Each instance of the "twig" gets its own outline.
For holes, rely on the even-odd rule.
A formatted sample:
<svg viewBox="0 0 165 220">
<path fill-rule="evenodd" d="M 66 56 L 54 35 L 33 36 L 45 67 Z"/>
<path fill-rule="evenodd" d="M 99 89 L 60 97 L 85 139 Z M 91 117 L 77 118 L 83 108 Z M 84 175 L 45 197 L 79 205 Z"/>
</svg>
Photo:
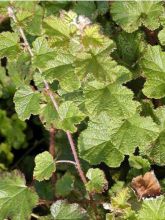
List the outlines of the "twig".
<svg viewBox="0 0 165 220">
<path fill-rule="evenodd" d="M 81 179 L 84 184 L 84 186 L 87 182 L 86 176 L 85 175 L 81 167 L 79 159 L 77 153 L 76 148 L 74 143 L 73 138 L 70 132 L 68 131 L 66 132 L 67 136 L 71 149 L 73 155 L 75 160 L 77 170 Z M 55 98 L 51 90 L 50 89 L 48 82 L 45 80 L 43 80 L 45 87 L 46 91 L 50 98 L 56 111 L 59 112 L 59 108 Z M 19 31 L 23 39 L 27 49 L 29 52 L 32 58 L 34 56 L 33 52 L 27 40 L 23 30 L 20 26 L 19 29 Z M 87 193 L 89 196 L 90 201 L 96 215 L 96 220 L 98 220 L 99 219 L 96 206 L 97 205 L 93 204 L 93 196 L 89 193 L 87 191 Z M 12 7 L 8 7 L 8 11 L 9 17 L 10 17 L 15 21 L 13 22 L 18 23 Z M 38 67 L 39 72 L 42 73 L 42 72 Z"/>
<path fill-rule="evenodd" d="M 71 134 L 68 130 L 66 133 L 68 138 L 68 140 L 70 144 L 73 155 L 77 166 L 76 166 L 80 177 L 83 183 L 86 184 L 87 182 L 87 180 L 81 167 L 79 159 L 77 155 L 76 148 Z M 45 89 L 46 89 L 49 96 L 57 112 L 58 112 L 59 108 L 54 96 L 51 90 L 50 89 L 48 82 L 45 80 L 44 79 Z M 23 38 L 24 42 L 25 43 L 31 57 L 35 56 L 34 55 L 32 50 L 29 44 L 22 28 L 20 27 L 18 27 L 22 38 Z M 8 15 L 13 19 L 16 24 L 18 23 L 12 7 L 9 6 L 8 9 Z M 41 73 L 41 71 L 39 68 L 39 72 Z"/>
</svg>

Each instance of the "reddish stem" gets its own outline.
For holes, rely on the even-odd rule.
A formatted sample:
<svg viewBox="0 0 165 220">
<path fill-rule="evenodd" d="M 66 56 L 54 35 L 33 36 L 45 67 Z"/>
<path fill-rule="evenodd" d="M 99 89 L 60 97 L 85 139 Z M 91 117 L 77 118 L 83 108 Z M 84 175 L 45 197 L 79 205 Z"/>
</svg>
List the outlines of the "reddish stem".
<svg viewBox="0 0 165 220">
<path fill-rule="evenodd" d="M 77 154 L 75 145 L 71 134 L 68 130 L 66 133 L 70 144 L 71 148 L 75 161 L 77 165 L 78 166 L 76 166 L 81 179 L 84 184 L 88 183 L 87 182 L 87 180 L 81 167 L 79 159 Z"/>
<path fill-rule="evenodd" d="M 67 130 L 67 135 L 71 148 L 75 161 L 77 165 L 77 169 L 80 177 L 84 184 L 88 183 L 87 182 L 87 180 L 83 171 L 81 167 L 80 162 L 78 158 L 76 150 L 71 133 L 68 131 Z M 50 89 L 48 82 L 45 80 L 44 79 L 45 89 L 46 89 L 49 96 L 57 112 L 59 111 L 58 105 L 52 92 Z M 19 31 L 29 52 L 32 58 L 34 56 L 33 52 L 29 44 L 22 28 L 20 27 L 19 26 Z M 15 23 L 17 23 L 17 19 L 15 15 L 12 7 L 8 7 L 8 11 L 9 17 L 11 17 L 13 19 Z M 39 72 L 41 73 L 41 71 L 39 68 Z"/>
<path fill-rule="evenodd" d="M 53 127 L 51 127 L 49 131 L 50 136 L 48 137 L 50 137 L 49 144 L 49 153 L 53 156 L 51 157 L 55 158 L 55 152 L 56 154 L 55 149 L 55 137 L 56 129 Z M 54 184 L 55 183 L 57 178 L 56 177 L 56 173 L 53 173 L 51 179 L 52 184 Z"/>
<path fill-rule="evenodd" d="M 56 129 L 53 127 L 51 127 L 49 131 L 50 136 L 49 145 L 49 152 L 53 157 L 54 159 L 55 157 L 55 152 L 56 154 L 55 149 L 55 135 Z"/>
</svg>

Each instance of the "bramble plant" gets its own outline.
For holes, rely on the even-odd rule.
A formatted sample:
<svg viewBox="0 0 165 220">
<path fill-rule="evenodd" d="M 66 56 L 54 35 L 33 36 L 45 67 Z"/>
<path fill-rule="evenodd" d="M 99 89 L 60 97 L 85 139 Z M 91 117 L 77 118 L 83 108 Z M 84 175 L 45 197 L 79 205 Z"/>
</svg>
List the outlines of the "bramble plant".
<svg viewBox="0 0 165 220">
<path fill-rule="evenodd" d="M 163 190 L 165 186 L 164 176 L 165 156 L 165 29 L 165 7 L 163 1 L 95 1 L 88 2 L 32 1 L 28 2 L 10 1 L 0 2 L 0 56 L 1 60 L 0 77 L 0 220 L 8 219 L 15 220 L 42 219 L 99 220 L 165 220 L 165 199 L 163 194 L 156 198 L 144 199 L 139 201 L 130 186 L 132 178 L 154 169 Z"/>
</svg>

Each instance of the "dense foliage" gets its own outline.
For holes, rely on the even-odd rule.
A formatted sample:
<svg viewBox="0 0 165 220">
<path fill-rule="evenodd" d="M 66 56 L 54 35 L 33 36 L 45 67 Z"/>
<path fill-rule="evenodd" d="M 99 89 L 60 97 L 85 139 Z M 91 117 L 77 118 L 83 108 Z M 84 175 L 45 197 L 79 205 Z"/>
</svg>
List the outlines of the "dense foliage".
<svg viewBox="0 0 165 220">
<path fill-rule="evenodd" d="M 132 178 L 151 170 L 154 170 L 163 190 L 165 186 L 165 173 L 164 169 L 165 163 L 165 43 L 165 6 L 163 1 L 123 1 L 59 2 L 54 1 L 10 2 L 0 2 L 0 56 L 1 60 L 0 75 L 0 220 L 55 219 L 61 220 L 65 219 L 128 220 L 165 220 L 165 200 L 164 195 L 150 199 L 144 199 L 139 201 L 130 186 Z"/>
</svg>

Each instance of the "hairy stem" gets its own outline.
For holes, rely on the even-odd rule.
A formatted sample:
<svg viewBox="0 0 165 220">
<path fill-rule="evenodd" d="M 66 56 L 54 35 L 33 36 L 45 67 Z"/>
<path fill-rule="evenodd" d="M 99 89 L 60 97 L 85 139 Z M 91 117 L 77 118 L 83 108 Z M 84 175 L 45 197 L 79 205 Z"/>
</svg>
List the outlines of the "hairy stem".
<svg viewBox="0 0 165 220">
<path fill-rule="evenodd" d="M 55 137 L 56 129 L 52 126 L 49 131 L 49 139 L 50 137 L 49 142 L 49 153 L 53 156 L 51 157 L 55 158 L 55 153 L 56 155 L 55 148 Z M 56 173 L 53 173 L 51 179 L 52 184 L 53 184 L 56 182 L 57 176 L 56 178 Z"/>
<path fill-rule="evenodd" d="M 87 182 L 87 180 L 83 171 L 81 167 L 79 159 L 77 153 L 76 148 L 74 143 L 73 138 L 70 132 L 68 131 L 66 132 L 69 143 L 75 160 L 77 166 L 76 166 L 80 177 L 83 183 L 86 184 Z M 48 82 L 45 80 L 44 79 L 45 89 L 46 89 L 49 96 L 57 112 L 58 112 L 59 108 L 55 98 L 51 90 L 50 89 Z M 29 44 L 22 28 L 18 26 L 20 34 L 22 38 L 23 39 L 27 49 L 29 52 L 29 53 L 33 58 L 34 54 Z M 12 7 L 8 7 L 8 15 L 13 19 L 15 23 L 18 23 Z M 41 72 L 40 68 L 39 71 L 40 72 Z"/>
<path fill-rule="evenodd" d="M 55 152 L 56 154 L 55 149 L 55 137 L 56 129 L 53 127 L 51 127 L 49 131 L 50 136 L 49 145 L 49 152 L 53 157 L 54 159 L 55 157 Z"/>
</svg>

